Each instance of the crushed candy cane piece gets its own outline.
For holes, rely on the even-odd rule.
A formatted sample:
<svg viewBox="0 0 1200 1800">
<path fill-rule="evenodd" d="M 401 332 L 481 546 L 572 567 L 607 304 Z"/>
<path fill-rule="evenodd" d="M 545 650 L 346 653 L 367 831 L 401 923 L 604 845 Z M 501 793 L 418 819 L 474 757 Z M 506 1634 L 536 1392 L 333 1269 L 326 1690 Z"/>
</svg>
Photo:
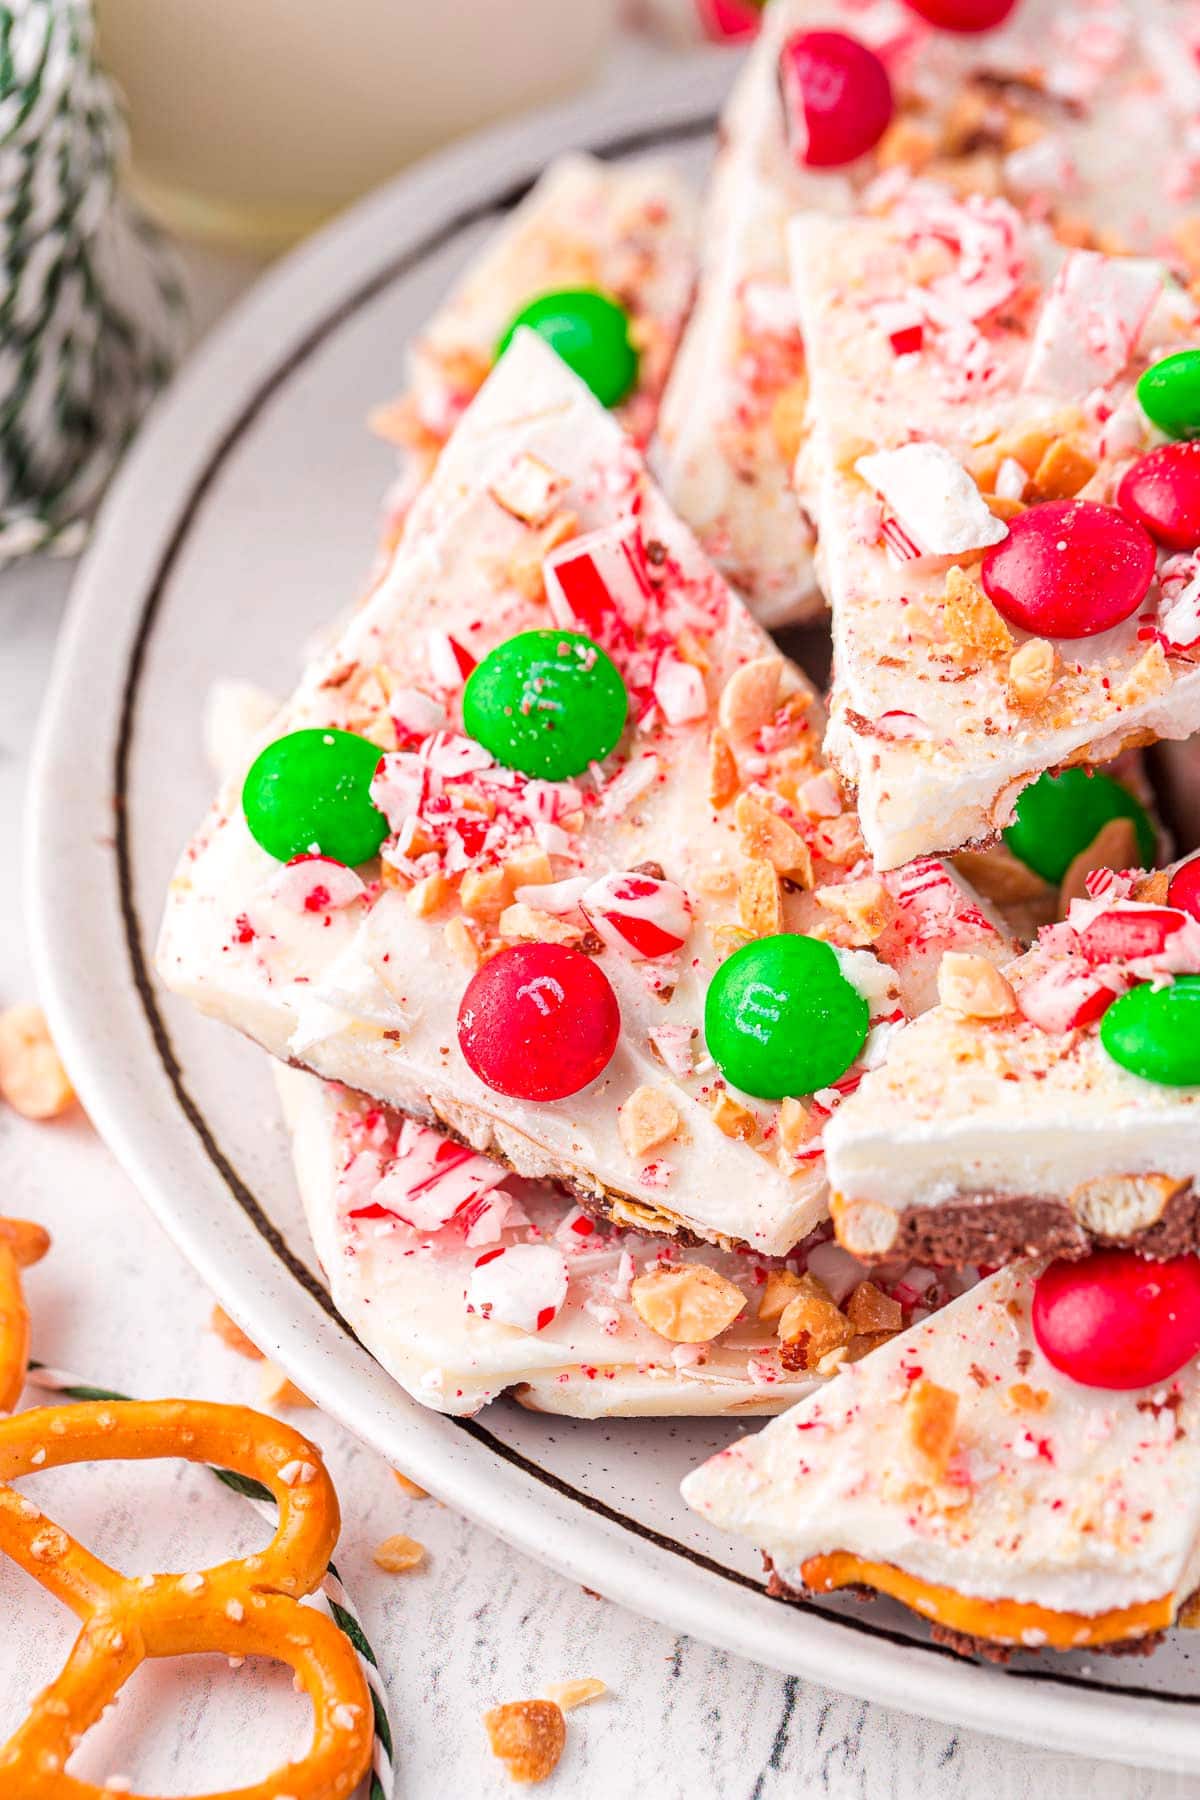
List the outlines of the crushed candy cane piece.
<svg viewBox="0 0 1200 1800">
<path fill-rule="evenodd" d="M 467 1306 L 492 1320 L 507 1324 L 531 1334 L 544 1330 L 556 1317 L 566 1297 L 568 1281 L 566 1264 L 561 1250 L 550 1244 L 518 1244 L 485 1253 L 477 1262 L 468 1283 Z"/>
<path fill-rule="evenodd" d="M 557 625 L 578 627 L 601 642 L 615 623 L 636 627 L 643 619 L 651 589 L 644 545 L 637 525 L 625 518 L 612 526 L 579 536 L 552 550 L 542 564 L 550 612 Z"/>
<path fill-rule="evenodd" d="M 366 886 L 356 872 L 337 860 L 315 853 L 310 853 L 295 857 L 281 867 L 270 884 L 270 895 L 290 910 L 299 913 L 323 913 L 343 908 L 366 896 Z"/>
<path fill-rule="evenodd" d="M 908 537 L 928 555 L 960 555 L 1001 541 L 1008 533 L 1007 526 L 993 515 L 978 487 L 952 453 L 941 444 L 916 441 L 896 449 L 875 452 L 858 458 L 854 469 L 892 508 Z"/>
<path fill-rule="evenodd" d="M 1067 400 L 1113 381 L 1127 365 L 1143 325 L 1167 276 L 1163 266 L 1155 260 L 1127 256 L 1110 257 L 1088 250 L 1071 250 L 1046 294 L 1039 314 L 1022 385 L 1027 390 Z"/>
<path fill-rule="evenodd" d="M 579 902 L 586 917 L 606 944 L 636 959 L 652 959 L 671 954 L 681 948 L 691 930 L 691 910 L 685 890 L 662 876 L 635 871 L 613 873 L 588 885 Z"/>
<path fill-rule="evenodd" d="M 669 653 L 660 659 L 655 673 L 653 689 L 654 697 L 667 723 L 671 725 L 684 724 L 704 717 L 708 709 L 708 700 L 703 678 L 699 669 Z"/>
<path fill-rule="evenodd" d="M 378 1207 L 420 1231 L 440 1230 L 466 1205 L 502 1183 L 506 1173 L 497 1163 L 410 1119 L 403 1120 L 394 1158 L 385 1176 L 374 1187 L 368 1212 L 374 1216 Z M 350 1217 L 363 1216 L 361 1212 L 351 1210 Z"/>
<path fill-rule="evenodd" d="M 546 522 L 555 508 L 558 500 L 570 484 L 566 477 L 529 452 L 520 452 L 508 469 L 492 482 L 488 491 L 499 506 L 519 521 L 531 525 L 540 525 Z"/>
</svg>

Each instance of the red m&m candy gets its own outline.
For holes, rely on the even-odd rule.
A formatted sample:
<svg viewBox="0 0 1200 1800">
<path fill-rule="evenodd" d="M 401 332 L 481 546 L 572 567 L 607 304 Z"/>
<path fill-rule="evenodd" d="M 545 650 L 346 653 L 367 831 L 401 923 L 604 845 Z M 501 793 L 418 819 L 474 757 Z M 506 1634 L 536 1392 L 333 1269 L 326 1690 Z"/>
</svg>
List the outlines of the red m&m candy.
<svg viewBox="0 0 1200 1800">
<path fill-rule="evenodd" d="M 1169 905 L 1190 914 L 1194 918 L 1200 921 L 1200 853 L 1190 858 L 1177 869 L 1170 882 L 1167 898 Z"/>
<path fill-rule="evenodd" d="M 877 54 L 856 38 L 838 31 L 816 30 L 797 33 L 786 42 L 780 56 L 779 75 L 788 139 L 795 162 L 812 167 L 840 166 L 852 162 L 874 147 L 891 121 L 894 103 L 887 70 Z"/>
<path fill-rule="evenodd" d="M 980 569 L 984 590 L 1005 620 L 1041 637 L 1082 638 L 1109 630 L 1136 611 L 1151 584 L 1156 564 L 1154 545 L 1144 529 L 1113 507 L 1092 501 L 1064 500 L 1035 505 L 1010 521 L 1009 535 L 987 552 Z"/>
<path fill-rule="evenodd" d="M 549 1102 L 575 1094 L 602 1073 L 614 1053 L 620 1032 L 620 1014 L 613 988 L 594 960 L 566 945 L 526 943 L 503 950 L 484 964 L 471 980 L 463 996 L 458 1015 L 458 1040 L 464 1057 L 475 1074 L 493 1091 L 518 1099 Z"/>
<path fill-rule="evenodd" d="M 1200 441 L 1178 441 L 1162 445 L 1140 458 L 1124 475 L 1117 492 L 1118 503 L 1129 517 L 1138 521 L 1163 545 L 1178 552 L 1200 547 Z"/>
<path fill-rule="evenodd" d="M 1200 1352 L 1200 1258 L 1190 1254 L 1162 1262 L 1149 1261 L 1129 1250 L 1101 1250 L 1079 1261 L 1055 1261 L 1037 1278 L 1031 1321 L 1038 1346 L 1056 1369 L 1083 1385 L 1108 1389 L 1135 1389 L 1165 1381 Z"/>
<path fill-rule="evenodd" d="M 978 33 L 996 28 L 1006 20 L 1014 9 L 1017 0 L 905 0 L 910 9 L 931 24 L 943 30 L 961 33 Z"/>
</svg>

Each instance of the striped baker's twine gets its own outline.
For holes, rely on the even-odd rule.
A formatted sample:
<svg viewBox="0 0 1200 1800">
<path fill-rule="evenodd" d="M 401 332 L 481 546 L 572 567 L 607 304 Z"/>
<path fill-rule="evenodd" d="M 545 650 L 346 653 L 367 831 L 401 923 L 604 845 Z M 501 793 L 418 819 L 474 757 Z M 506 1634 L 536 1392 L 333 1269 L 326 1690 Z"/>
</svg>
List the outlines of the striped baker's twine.
<svg viewBox="0 0 1200 1800">
<path fill-rule="evenodd" d="M 348 1638 L 357 1655 L 370 1691 L 374 1721 L 374 1739 L 369 1800 L 394 1800 L 395 1781 L 393 1736 L 387 1706 L 387 1697 L 378 1660 L 332 1561 L 319 1593 L 311 1597 L 313 1603 L 330 1616 Z M 71 1374 L 30 1361 L 27 1378 L 32 1386 L 79 1401 L 123 1402 L 131 1398 L 123 1393 L 87 1384 Z M 274 1530 L 278 1518 L 273 1494 L 264 1485 L 235 1471 L 206 1464 L 210 1474 L 249 1503 Z"/>
<path fill-rule="evenodd" d="M 0 563 L 37 551 L 74 552 L 80 547 L 89 515 L 157 388 L 166 380 L 181 348 L 186 310 L 175 256 L 118 190 L 126 133 L 114 87 L 97 62 L 91 0 L 13 0 L 0 6 Z"/>
</svg>

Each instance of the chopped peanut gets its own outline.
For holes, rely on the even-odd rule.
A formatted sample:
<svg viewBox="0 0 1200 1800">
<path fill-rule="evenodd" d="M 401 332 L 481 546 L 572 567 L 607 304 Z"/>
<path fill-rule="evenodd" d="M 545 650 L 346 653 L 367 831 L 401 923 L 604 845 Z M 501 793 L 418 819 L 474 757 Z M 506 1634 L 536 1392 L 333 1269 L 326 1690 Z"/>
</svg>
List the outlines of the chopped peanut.
<svg viewBox="0 0 1200 1800">
<path fill-rule="evenodd" d="M 400 1490 L 409 1498 L 416 1500 L 428 1499 L 428 1492 L 422 1488 L 399 1470 L 392 1469 L 393 1477 Z"/>
<path fill-rule="evenodd" d="M 874 943 L 884 932 L 894 916 L 895 906 L 887 889 L 878 877 L 872 876 L 849 882 L 818 888 L 814 896 L 820 906 L 842 920 L 848 927 L 849 947 L 862 947 Z"/>
<path fill-rule="evenodd" d="M 467 922 L 463 918 L 455 916 L 444 926 L 444 937 L 447 947 L 454 959 L 473 971 L 479 967 L 481 960 L 480 947 Z"/>
<path fill-rule="evenodd" d="M 723 923 L 712 928 L 712 940 L 718 957 L 723 961 L 752 940 L 751 934 L 741 926 L 731 923 Z"/>
<path fill-rule="evenodd" d="M 908 116 L 901 115 L 894 118 L 876 147 L 875 155 L 879 169 L 903 167 L 917 173 L 929 164 L 937 149 L 937 142 L 932 132 Z"/>
<path fill-rule="evenodd" d="M 945 952 L 938 970 L 938 992 L 941 1005 L 963 1017 L 987 1020 L 1008 1017 L 1018 1009 L 1012 986 L 1000 971 L 984 957 L 971 953 Z"/>
<path fill-rule="evenodd" d="M 784 1150 L 793 1155 L 802 1150 L 820 1130 L 818 1118 L 796 1097 L 785 1097 L 781 1103 L 778 1121 L 779 1140 Z"/>
<path fill-rule="evenodd" d="M 569 485 L 569 480 L 530 452 L 522 452 L 505 472 L 489 486 L 488 493 L 500 507 L 522 523 L 538 526 L 546 522 L 554 510 L 558 498 Z"/>
<path fill-rule="evenodd" d="M 504 1763 L 511 1779 L 518 1784 L 534 1784 L 546 1779 L 558 1764 L 565 1746 L 565 1719 L 561 1708 L 551 1700 L 535 1699 L 504 1704 L 483 1714 L 483 1721 L 493 1754 Z"/>
<path fill-rule="evenodd" d="M 1171 878 L 1166 870 L 1159 869 L 1152 871 L 1135 884 L 1132 897 L 1136 900 L 1149 905 L 1164 905 L 1167 901 Z"/>
<path fill-rule="evenodd" d="M 744 1309 L 747 1302 L 741 1288 L 704 1264 L 690 1263 L 676 1268 L 658 1267 L 635 1279 L 631 1288 L 631 1300 L 637 1314 L 650 1329 L 673 1343 L 703 1343 L 712 1340 L 728 1327 Z"/>
<path fill-rule="evenodd" d="M 1141 703 L 1170 685 L 1171 677 L 1163 646 L 1156 640 L 1147 649 L 1121 682 L 1114 684 L 1111 693 L 1112 700 L 1118 709 L 1128 708 Z"/>
<path fill-rule="evenodd" d="M 804 1289 L 800 1276 L 789 1270 L 772 1269 L 768 1272 L 759 1305 L 757 1316 L 759 1321 L 766 1324 L 776 1323 L 790 1302 Z"/>
<path fill-rule="evenodd" d="M 825 1357 L 849 1343 L 854 1331 L 850 1322 L 836 1305 L 828 1291 L 818 1279 L 807 1273 L 799 1278 L 799 1291 L 783 1310 L 777 1328 L 783 1365 L 790 1370 L 816 1370 Z"/>
<path fill-rule="evenodd" d="M 1050 693 L 1057 675 L 1059 660 L 1055 647 L 1046 640 L 1034 638 L 1029 640 L 1016 651 L 1009 661 L 1007 683 L 1014 705 L 1031 710 L 1041 705 Z"/>
<path fill-rule="evenodd" d="M 764 859 L 751 859 L 745 863 L 739 875 L 738 894 L 738 912 L 740 924 L 753 937 L 765 937 L 778 934 L 782 927 L 782 900 L 778 874 L 770 862 Z"/>
<path fill-rule="evenodd" d="M 671 1140 L 679 1130 L 680 1120 L 678 1112 L 665 1092 L 649 1085 L 642 1085 L 635 1090 L 618 1110 L 618 1127 L 622 1142 L 630 1155 L 637 1158 Z"/>
<path fill-rule="evenodd" d="M 714 728 L 710 736 L 709 757 L 709 802 L 716 811 L 727 805 L 738 791 L 739 781 L 737 762 L 725 733 L 718 728 Z"/>
<path fill-rule="evenodd" d="M 1012 1384 L 1002 1395 L 1003 1404 L 1010 1410 L 1019 1413 L 1044 1411 L 1050 1404 L 1050 1395 L 1047 1389 L 1033 1389 L 1029 1383 L 1022 1381 Z"/>
<path fill-rule="evenodd" d="M 373 1550 L 373 1560 L 378 1568 L 389 1573 L 409 1572 L 419 1566 L 425 1559 L 425 1546 L 418 1541 L 403 1534 L 395 1534 L 381 1541 Z"/>
<path fill-rule="evenodd" d="M 290 1380 L 282 1370 L 264 1358 L 261 1365 L 259 1383 L 259 1396 L 262 1404 L 284 1408 L 307 1408 L 314 1405 Z"/>
<path fill-rule="evenodd" d="M 724 1088 L 719 1088 L 714 1096 L 711 1107 L 712 1117 L 719 1130 L 728 1137 L 749 1142 L 753 1141 L 758 1131 L 758 1120 L 755 1113 L 728 1093 Z"/>
<path fill-rule="evenodd" d="M 1013 642 L 1009 629 L 979 583 L 960 566 L 954 565 L 947 571 L 941 614 L 942 623 L 948 645 L 954 658 L 968 667 L 989 663 L 1011 654 Z"/>
<path fill-rule="evenodd" d="M 1112 818 L 1104 824 L 1093 841 L 1072 860 L 1063 877 L 1059 893 L 1058 918 L 1065 919 L 1072 900 L 1086 898 L 1088 875 L 1099 869 L 1125 870 L 1136 867 L 1139 859 L 1137 834 L 1133 821 L 1127 818 Z"/>
<path fill-rule="evenodd" d="M 514 903 L 507 906 L 500 915 L 497 926 L 499 935 L 507 941 L 521 941 L 562 944 L 577 944 L 581 935 L 579 926 L 573 926 L 563 919 L 529 906 L 525 903 Z"/>
<path fill-rule="evenodd" d="M 779 874 L 810 888 L 812 883 L 812 857 L 806 841 L 784 818 L 746 792 L 738 796 L 733 815 L 743 852 L 750 859 L 768 862 Z"/>
<path fill-rule="evenodd" d="M 770 721 L 778 707 L 784 664 L 779 654 L 768 654 L 745 663 L 731 675 L 721 694 L 718 709 L 719 722 L 733 742 L 744 740 Z"/>
<path fill-rule="evenodd" d="M 264 1360 L 263 1354 L 219 1305 L 213 1307 L 210 1319 L 211 1328 L 229 1348 L 250 1360 L 260 1361 Z"/>
<path fill-rule="evenodd" d="M 407 908 L 419 917 L 429 917 L 442 908 L 451 898 L 452 888 L 440 870 L 418 880 L 409 890 L 405 898 Z"/>
<path fill-rule="evenodd" d="M 0 1013 L 0 1096 L 21 1115 L 31 1120 L 46 1120 L 59 1116 L 71 1105 L 75 1097 L 73 1088 L 51 1039 L 44 1014 L 35 1004 L 21 1004 Z"/>
<path fill-rule="evenodd" d="M 601 1696 L 608 1692 L 606 1683 L 598 1678 L 579 1678 L 560 1682 L 548 1683 L 546 1687 L 546 1697 L 557 1705 L 565 1712 Z"/>
<path fill-rule="evenodd" d="M 513 889 L 523 886 L 545 885 L 552 882 L 554 878 L 552 865 L 549 857 L 539 844 L 531 844 L 514 851 L 505 861 L 504 868 Z"/>
<path fill-rule="evenodd" d="M 869 1334 L 898 1331 L 903 1325 L 903 1311 L 900 1303 L 887 1295 L 872 1281 L 862 1281 L 852 1292 L 845 1306 L 846 1315 L 856 1332 Z"/>
<path fill-rule="evenodd" d="M 922 1377 L 911 1386 L 905 1399 L 905 1428 L 909 1446 L 924 1473 L 939 1482 L 944 1475 L 955 1445 L 958 1399 L 956 1393 Z"/>
<path fill-rule="evenodd" d="M 817 853 L 835 866 L 844 867 L 856 862 L 864 855 L 865 847 L 856 815 L 852 812 L 846 812 L 834 817 L 821 820 L 815 828 L 814 839 Z"/>
<path fill-rule="evenodd" d="M 459 900 L 463 913 L 481 923 L 495 925 L 512 900 L 512 883 L 505 869 L 490 868 L 479 871 L 469 870 L 463 875 L 459 889 Z"/>
<path fill-rule="evenodd" d="M 1060 437 L 1047 447 L 1032 476 L 1035 497 L 1042 500 L 1072 498 L 1083 488 L 1096 472 L 1097 463 L 1066 437 Z"/>
</svg>

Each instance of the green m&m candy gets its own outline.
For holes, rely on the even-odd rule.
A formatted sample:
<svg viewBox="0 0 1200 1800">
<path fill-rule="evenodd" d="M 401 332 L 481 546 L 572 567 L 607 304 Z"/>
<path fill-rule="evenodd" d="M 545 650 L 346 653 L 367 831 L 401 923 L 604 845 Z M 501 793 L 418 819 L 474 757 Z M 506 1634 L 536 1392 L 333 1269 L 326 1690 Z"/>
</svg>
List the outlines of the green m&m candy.
<svg viewBox="0 0 1200 1800">
<path fill-rule="evenodd" d="M 1145 371 L 1137 382 L 1137 396 L 1143 411 L 1150 420 L 1172 439 L 1190 438 L 1200 434 L 1200 349 L 1186 349 L 1163 358 Z"/>
<path fill-rule="evenodd" d="M 1200 975 L 1177 976 L 1169 986 L 1157 987 L 1148 983 L 1138 985 L 1115 1001 L 1104 1014 L 1100 1029 L 1101 1043 L 1110 1057 L 1125 1069 L 1148 1080 L 1167 1086 L 1200 1086 Z"/>
<path fill-rule="evenodd" d="M 581 633 L 540 628 L 522 633 L 495 647 L 471 673 L 463 694 L 464 729 L 501 764 L 535 778 L 560 781 L 578 775 L 611 752 L 622 735 L 628 711 L 628 697 L 620 674 L 603 649 Z"/>
<path fill-rule="evenodd" d="M 1019 794 L 1014 822 L 1002 833 L 1013 855 L 1050 883 L 1060 883 L 1074 858 L 1094 841 L 1101 828 L 1115 818 L 1127 818 L 1134 824 L 1142 866 L 1153 865 L 1156 843 L 1154 828 L 1144 808 L 1127 788 L 1107 775 L 1074 766 L 1057 775 L 1044 774 Z"/>
<path fill-rule="evenodd" d="M 502 355 L 518 328 L 525 326 L 537 332 L 588 386 L 597 400 L 606 407 L 615 407 L 629 394 L 637 379 L 640 355 L 631 341 L 628 314 L 614 299 L 594 289 L 572 289 L 545 293 L 520 310 L 499 340 L 496 355 Z"/>
<path fill-rule="evenodd" d="M 370 800 L 370 785 L 382 751 L 362 736 L 334 728 L 312 728 L 295 731 L 270 743 L 258 756 L 246 777 L 241 797 L 248 829 L 262 848 L 282 862 L 317 848 L 321 854 L 353 868 L 376 855 L 388 833 L 387 821 Z"/>
<path fill-rule="evenodd" d="M 869 1027 L 869 1004 L 842 972 L 836 953 L 828 944 L 808 936 L 781 934 L 748 943 L 720 966 L 707 992 L 704 1027 L 707 1048 L 728 1082 L 746 1093 L 768 1099 L 807 1095 L 834 1083 L 858 1056 Z"/>
</svg>

